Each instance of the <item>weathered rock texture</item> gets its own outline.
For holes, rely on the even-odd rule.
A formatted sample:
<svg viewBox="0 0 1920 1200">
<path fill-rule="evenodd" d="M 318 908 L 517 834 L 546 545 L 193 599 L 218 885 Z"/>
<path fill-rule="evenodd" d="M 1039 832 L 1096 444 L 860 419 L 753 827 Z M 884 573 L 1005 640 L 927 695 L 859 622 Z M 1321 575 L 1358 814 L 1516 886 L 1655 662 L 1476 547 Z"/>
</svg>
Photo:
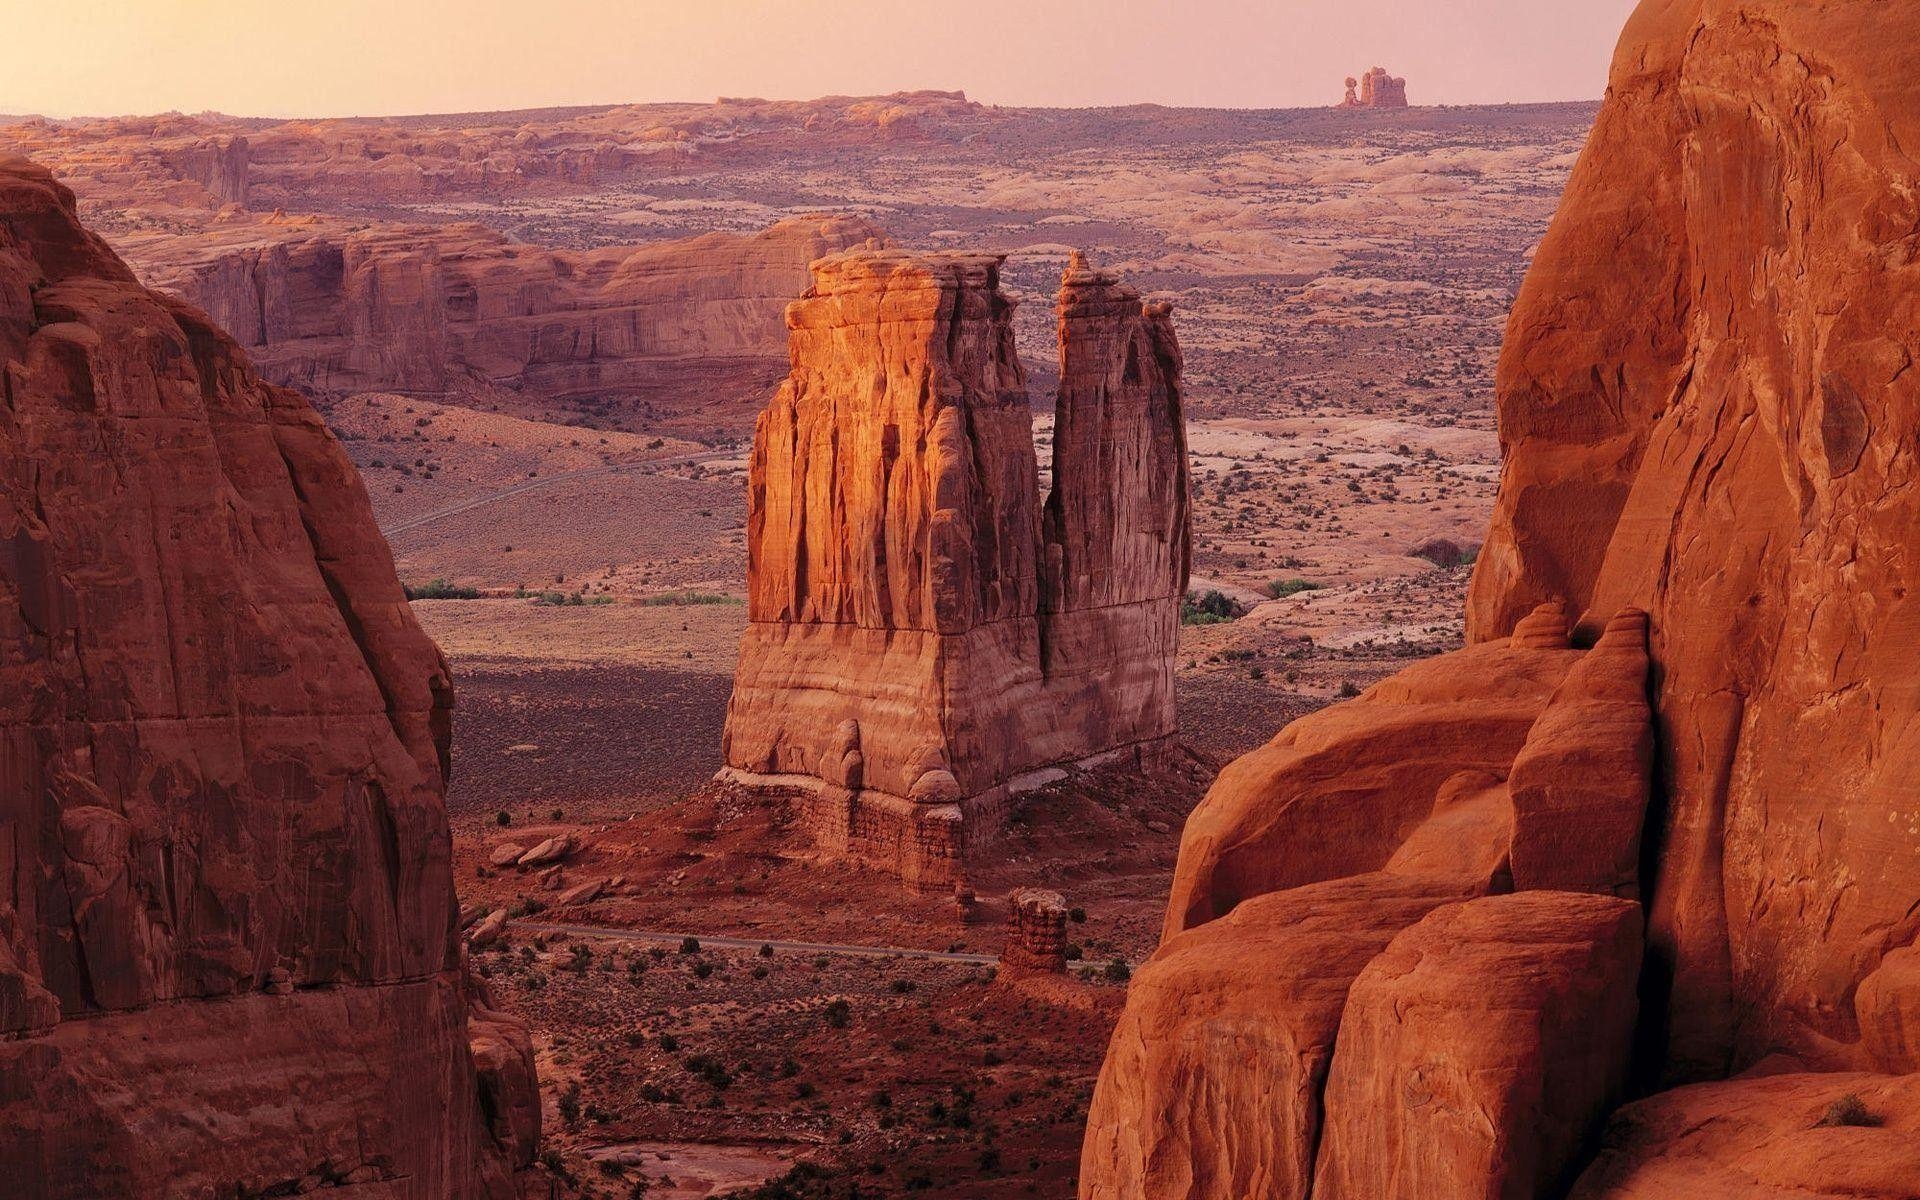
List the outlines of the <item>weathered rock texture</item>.
<svg viewBox="0 0 1920 1200">
<path fill-rule="evenodd" d="M 72 196 L 39 168 L 10 159 L 0 174 L 0 782 L 0 1172 L 13 1196 L 47 1198 L 263 1195 L 332 1183 L 361 1198 L 510 1196 L 514 1168 L 531 1160 L 539 1122 L 525 1030 L 492 1012 L 461 967 L 443 795 L 451 697 L 444 661 L 413 620 L 351 464 L 299 396 L 261 383 L 237 347 L 198 311 L 149 291 L 75 217 Z"/>
<path fill-rule="evenodd" d="M 1350 77 L 1346 80 L 1346 95 L 1337 108 L 1408 108 L 1405 78 L 1391 76 L 1384 68 L 1376 66 L 1357 79 Z"/>
<path fill-rule="evenodd" d="M 1657 1197 L 1910 1197 L 1920 1193 L 1913 1143 L 1920 994 L 1920 608 L 1914 592 L 1920 394 L 1911 368 L 1920 331 L 1920 206 L 1910 148 L 1920 142 L 1920 2 L 1849 6 L 1801 0 L 1646 0 L 1626 30 L 1603 114 L 1514 310 L 1499 376 L 1500 428 L 1508 456 L 1496 517 L 1472 585 L 1469 649 L 1409 669 L 1353 702 L 1303 720 L 1227 770 L 1188 823 L 1161 950 L 1140 974 L 1095 1095 L 1081 1174 L 1085 1197 L 1550 1197 L 1591 1154 L 1586 1134 L 1627 1078 L 1747 1077 L 1661 1094 L 1625 1110 L 1574 1193 L 1581 1200 Z M 1383 876 L 1516 894 L 1445 907 L 1361 964 L 1316 950 L 1359 984 L 1310 998 L 1272 986 L 1280 966 L 1257 951 L 1309 935 L 1332 887 L 1371 888 Z M 1320 1058 L 1257 1050 L 1311 1017 L 1339 1049 L 1323 1095 Z M 1518 915 L 1606 911 L 1620 920 L 1585 937 Z M 1348 931 L 1412 922 L 1385 900 L 1344 917 Z M 1298 1165 L 1319 1137 L 1318 1178 Z M 1651 923 L 1643 951 L 1636 931 L 1642 897 Z"/>
<path fill-rule="evenodd" d="M 1920 204 L 1912 189 L 1920 100 L 1903 65 L 1920 46 L 1920 6 L 1697 0 L 1643 5 L 1625 34 L 1606 107 L 1514 311 L 1500 371 L 1500 428 L 1508 460 L 1495 518 L 1467 613 L 1474 640 L 1496 639 L 1541 598 L 1566 599 L 1586 629 L 1625 604 L 1649 611 L 1659 683 L 1659 779 L 1665 800 L 1650 946 L 1672 981 L 1670 1062 L 1674 1076 L 1713 1076 L 1781 1049 L 1836 1067 L 1854 1062 L 1862 1034 L 1851 999 L 1858 983 L 1920 931 L 1920 642 L 1920 559 L 1913 555 L 1920 389 L 1909 367 L 1920 341 L 1920 267 L 1911 250 Z"/>
<path fill-rule="evenodd" d="M 1325 1116 L 1313 1196 L 1318 1200 L 1379 1200 L 1384 1197 L 1419 1197 L 1425 1200 L 1525 1200 L 1559 1194 L 1606 1114 L 1624 1093 L 1634 1027 L 1643 922 L 1638 904 L 1619 899 L 1541 891 L 1493 897 L 1441 909 L 1401 934 L 1360 975 L 1348 997 L 1324 1097 Z"/>
<path fill-rule="evenodd" d="M 1000 958 L 1000 970 L 1018 973 L 1063 973 L 1067 970 L 1066 929 L 1069 913 L 1065 899 L 1058 892 L 1023 887 L 1009 894 L 1006 939 Z"/>
<path fill-rule="evenodd" d="M 812 819 L 824 843 L 930 888 L 947 888 L 962 871 L 967 846 L 992 835 L 1009 792 L 1042 769 L 1103 755 L 1160 753 L 1176 731 L 1171 669 L 1189 552 L 1186 451 L 1179 385 L 1180 358 L 1168 311 L 1075 260 L 1060 290 L 1061 365 L 1052 489 L 1042 504 L 1026 389 L 996 257 L 859 251 L 815 263 L 813 291 L 789 310 L 793 371 L 758 423 L 749 497 L 749 618 L 725 736 L 725 761 L 745 778 L 813 780 Z"/>
<path fill-rule="evenodd" d="M 791 218 L 755 235 L 717 233 L 649 246 L 562 250 L 516 243 L 480 225 L 348 227 L 330 219 L 233 217 L 184 238 L 132 238 L 147 280 L 200 306 L 247 349 L 269 380 L 317 392 L 385 391 L 436 396 L 486 387 L 526 392 L 554 401 L 646 400 L 695 393 L 706 405 L 751 393 L 757 403 L 785 367 L 783 309 L 808 287 L 810 261 L 875 239 L 874 227 L 852 217 Z"/>
<path fill-rule="evenodd" d="M 1609 1127 L 1602 1152 L 1571 1193 L 1570 1200 L 1900 1200 L 1920 1194 L 1920 1074 L 1900 1077 L 1850 1073 L 1774 1075 L 1688 1086 L 1665 1092 L 1620 1110 Z M 1834 1116 L 1851 1108 L 1858 1123 L 1837 1123 Z"/>
</svg>

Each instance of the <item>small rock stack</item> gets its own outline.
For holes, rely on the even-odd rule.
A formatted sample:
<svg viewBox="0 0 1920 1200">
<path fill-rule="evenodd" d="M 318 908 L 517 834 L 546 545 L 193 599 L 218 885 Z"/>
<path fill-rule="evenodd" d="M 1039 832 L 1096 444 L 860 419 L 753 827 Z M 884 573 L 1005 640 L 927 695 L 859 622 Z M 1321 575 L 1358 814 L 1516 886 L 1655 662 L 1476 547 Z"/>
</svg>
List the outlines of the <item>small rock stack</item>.
<svg viewBox="0 0 1920 1200">
<path fill-rule="evenodd" d="M 1061 893 L 1024 887 L 1009 894 L 1006 939 L 1000 960 L 1002 973 L 1029 974 L 1063 974 L 1067 969 L 1066 944 L 1067 904 Z"/>
</svg>

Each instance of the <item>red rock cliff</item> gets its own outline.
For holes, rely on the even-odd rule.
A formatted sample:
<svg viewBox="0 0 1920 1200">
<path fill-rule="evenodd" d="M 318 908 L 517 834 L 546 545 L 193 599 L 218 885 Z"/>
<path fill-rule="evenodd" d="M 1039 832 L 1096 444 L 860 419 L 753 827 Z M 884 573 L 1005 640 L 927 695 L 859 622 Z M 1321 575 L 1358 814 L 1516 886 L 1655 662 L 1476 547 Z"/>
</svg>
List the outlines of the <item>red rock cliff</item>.
<svg viewBox="0 0 1920 1200">
<path fill-rule="evenodd" d="M 226 219 L 191 237 L 128 238 L 147 280 L 200 306 L 247 348 L 272 382 L 326 392 L 387 390 L 431 395 L 497 386 L 558 401 L 698 396 L 702 405 L 751 395 L 756 404 L 783 367 L 783 308 L 806 289 L 810 261 L 878 236 L 872 226 L 854 217 L 789 218 L 756 235 L 717 233 L 644 247 L 559 250 L 515 243 L 482 226 L 338 228 L 324 219 Z"/>
<path fill-rule="evenodd" d="M 0 782 L 0 1169 L 11 1194 L 37 1199 L 261 1194 L 328 1185 L 362 1198 L 508 1197 L 513 1169 L 531 1158 L 538 1122 L 525 1030 L 487 1011 L 461 969 L 443 798 L 451 691 L 444 661 L 412 619 L 353 467 L 298 395 L 263 384 L 236 346 L 198 311 L 144 289 L 104 244 L 78 226 L 70 193 L 39 168 L 10 159 L 0 174 Z"/>
<path fill-rule="evenodd" d="M 1042 505 L 1026 389 L 995 257 L 865 251 L 816 263 L 814 290 L 789 310 L 794 371 L 758 424 L 749 500 L 749 620 L 725 737 L 727 764 L 752 776 L 808 777 L 826 784 L 814 814 L 825 841 L 933 887 L 952 883 L 968 840 L 992 835 L 993 811 L 1019 776 L 1055 764 L 1160 746 L 1175 732 L 1171 668 L 1188 553 L 1185 441 L 1178 386 L 1179 356 L 1167 310 L 1075 262 L 1060 297 L 1062 364 L 1052 491 Z"/>
<path fill-rule="evenodd" d="M 1920 391 L 1909 368 L 1920 341 L 1913 146 L 1920 143 L 1920 87 L 1905 64 L 1920 46 L 1920 5 L 1695 2 L 1644 5 L 1627 30 L 1605 109 L 1513 314 L 1500 373 L 1500 425 L 1507 463 L 1495 520 L 1472 589 L 1468 624 L 1475 640 L 1501 636 L 1517 615 L 1546 595 L 1566 599 L 1584 626 L 1627 603 L 1651 613 L 1664 803 L 1652 936 L 1655 957 L 1673 974 L 1671 1061 L 1676 1074 L 1713 1076 L 1781 1049 L 1824 1063 L 1848 1060 L 1861 1037 L 1852 994 L 1886 956 L 1920 933 L 1920 700 L 1914 692 L 1920 653 L 1908 631 L 1920 621 L 1914 440 L 1920 429 Z"/>
<path fill-rule="evenodd" d="M 1138 974 L 1093 1102 L 1082 1167 L 1082 1196 L 1453 1198 L 1575 1196 L 1583 1200 L 1907 1196 L 1920 1178 L 1920 959 L 1920 647 L 1912 635 L 1920 397 L 1910 368 L 1920 336 L 1914 146 L 1920 143 L 1920 2 L 1844 6 L 1800 0 L 1645 0 L 1623 37 L 1604 111 L 1513 312 L 1499 377 L 1500 427 L 1507 458 L 1493 530 L 1473 581 L 1468 649 L 1410 668 L 1354 701 L 1309 717 L 1227 769 L 1187 825 L 1162 948 Z M 1632 1079 L 1718 1081 L 1645 1096 L 1599 1127 Z"/>
</svg>

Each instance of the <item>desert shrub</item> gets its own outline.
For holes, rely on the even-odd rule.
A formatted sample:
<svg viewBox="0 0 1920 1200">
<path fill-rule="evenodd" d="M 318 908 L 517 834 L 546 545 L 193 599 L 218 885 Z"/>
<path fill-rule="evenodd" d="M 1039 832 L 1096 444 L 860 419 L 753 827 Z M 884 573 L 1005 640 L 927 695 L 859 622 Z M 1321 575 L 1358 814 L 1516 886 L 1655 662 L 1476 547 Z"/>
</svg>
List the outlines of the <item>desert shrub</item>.
<svg viewBox="0 0 1920 1200">
<path fill-rule="evenodd" d="M 665 1052 L 672 1053 L 680 1047 L 677 1038 L 671 1034 L 661 1034 L 658 1040 L 660 1049 Z"/>
<path fill-rule="evenodd" d="M 679 948 L 679 953 L 686 955 L 698 954 L 702 946 L 696 937 L 688 936 L 683 938 Z"/>
<path fill-rule="evenodd" d="M 563 1121 L 569 1129 L 578 1127 L 582 1105 L 580 1084 L 576 1081 L 571 1083 L 558 1097 L 557 1106 Z"/>
<path fill-rule="evenodd" d="M 1869 1110 L 1859 1094 L 1850 1093 L 1833 1101 L 1828 1107 L 1818 1125 L 1822 1127 L 1877 1127 L 1883 1124 L 1883 1118 Z"/>
<path fill-rule="evenodd" d="M 1088 917 L 1084 908 L 1074 907 L 1069 910 L 1069 920 L 1077 924 L 1085 923 Z"/>
<path fill-rule="evenodd" d="M 741 598 L 717 593 L 709 593 L 688 590 L 679 592 L 663 593 L 642 598 L 639 602 L 642 606 L 665 607 L 728 605 L 736 605 L 744 603 Z"/>
<path fill-rule="evenodd" d="M 1122 958 L 1116 957 L 1107 963 L 1102 970 L 1103 977 L 1110 982 L 1119 983 L 1125 983 L 1130 979 L 1131 973 L 1128 963 Z"/>
<path fill-rule="evenodd" d="M 507 811 L 503 809 L 496 812 L 495 817 L 497 826 L 502 827 L 506 827 L 510 826 L 512 821 L 511 814 Z"/>
<path fill-rule="evenodd" d="M 1181 623 L 1188 625 L 1207 625 L 1225 623 L 1234 620 L 1239 614 L 1234 603 L 1218 590 L 1210 590 L 1203 594 L 1190 593 L 1182 600 Z"/>
<path fill-rule="evenodd" d="M 733 1080 L 732 1074 L 718 1058 L 704 1054 L 695 1054 L 687 1058 L 683 1064 L 687 1071 L 717 1090 L 725 1090 Z"/>
<path fill-rule="evenodd" d="M 827 1005 L 824 1011 L 824 1019 L 828 1026 L 835 1029 L 845 1029 L 849 1026 L 851 1008 L 850 1004 L 845 998 L 836 998 Z"/>
<path fill-rule="evenodd" d="M 437 577 L 424 585 L 408 586 L 403 589 L 407 598 L 413 600 L 481 599 L 479 589 L 456 586 L 443 577 Z"/>
<path fill-rule="evenodd" d="M 1339 695 L 1343 698 L 1351 698 L 1360 696 L 1362 689 L 1351 680 L 1343 680 L 1339 689 Z"/>
<path fill-rule="evenodd" d="M 1270 582 L 1266 588 L 1268 595 L 1276 600 L 1308 591 L 1320 590 L 1321 585 L 1304 579 L 1294 578 L 1282 580 L 1277 579 Z"/>
</svg>

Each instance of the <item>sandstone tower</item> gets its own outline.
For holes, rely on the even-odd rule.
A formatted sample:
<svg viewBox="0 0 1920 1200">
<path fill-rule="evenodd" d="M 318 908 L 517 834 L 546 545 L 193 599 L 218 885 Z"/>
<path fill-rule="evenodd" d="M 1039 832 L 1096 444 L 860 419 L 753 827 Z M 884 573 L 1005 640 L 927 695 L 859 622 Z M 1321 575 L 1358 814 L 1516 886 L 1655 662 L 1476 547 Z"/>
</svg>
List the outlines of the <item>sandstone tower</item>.
<svg viewBox="0 0 1920 1200">
<path fill-rule="evenodd" d="M 1345 80 L 1346 96 L 1336 108 L 1409 108 L 1405 78 L 1391 76 L 1384 68 L 1376 66 L 1357 79 L 1350 77 Z"/>
<path fill-rule="evenodd" d="M 824 846 L 937 890 L 960 878 L 967 850 L 992 837 L 1011 797 L 1065 763 L 1164 753 L 1176 731 L 1172 664 L 1189 559 L 1187 468 L 1178 349 L 1167 305 L 1151 303 L 1075 256 L 1059 292 L 1061 372 L 1051 490 L 1041 498 L 1027 391 L 997 256 L 860 250 L 816 262 L 811 292 L 788 310 L 793 370 L 758 423 L 750 480 L 748 546 L 749 618 L 725 734 L 726 775 L 751 783 L 796 785 L 808 793 L 809 822 Z"/>
</svg>

